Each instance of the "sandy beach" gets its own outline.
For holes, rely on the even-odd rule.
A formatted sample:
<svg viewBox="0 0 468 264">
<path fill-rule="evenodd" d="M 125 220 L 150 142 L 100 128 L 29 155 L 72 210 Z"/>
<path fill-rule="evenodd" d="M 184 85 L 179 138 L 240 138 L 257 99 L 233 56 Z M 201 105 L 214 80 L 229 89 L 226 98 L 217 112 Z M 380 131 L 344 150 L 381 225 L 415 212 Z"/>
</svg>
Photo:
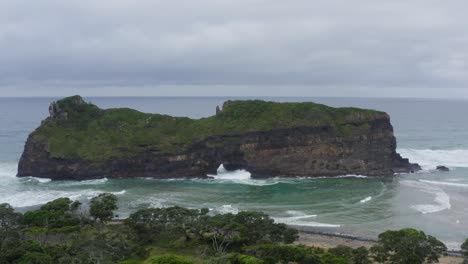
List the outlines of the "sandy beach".
<svg viewBox="0 0 468 264">
<path fill-rule="evenodd" d="M 363 246 L 369 248 L 377 243 L 371 240 L 338 235 L 308 232 L 302 232 L 301 230 L 299 240 L 295 243 L 304 245 L 325 248 L 330 248 L 335 247 L 339 245 L 345 245 L 349 246 L 353 248 L 357 248 Z M 455 256 L 446 256 L 440 259 L 440 263 L 445 264 L 459 264 L 463 263 L 463 258 Z"/>
</svg>

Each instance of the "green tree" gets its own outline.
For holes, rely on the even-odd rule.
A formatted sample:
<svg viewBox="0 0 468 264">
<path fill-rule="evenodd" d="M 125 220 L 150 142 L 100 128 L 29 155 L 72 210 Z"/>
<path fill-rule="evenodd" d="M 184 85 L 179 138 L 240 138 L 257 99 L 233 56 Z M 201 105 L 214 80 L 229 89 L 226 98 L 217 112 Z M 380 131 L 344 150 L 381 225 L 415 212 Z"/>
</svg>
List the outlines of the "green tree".
<svg viewBox="0 0 468 264">
<path fill-rule="evenodd" d="M 365 247 L 361 246 L 361 247 L 354 249 L 353 248 L 352 255 L 353 263 L 356 264 L 370 264 L 372 263 L 370 259 L 369 258 L 369 250 Z"/>
<path fill-rule="evenodd" d="M 59 198 L 52 201 L 45 204 L 46 205 L 41 206 L 40 210 L 26 212 L 23 217 L 22 222 L 26 225 L 30 227 L 42 227 L 52 229 L 52 228 L 57 229 L 68 227 L 78 227 L 80 223 L 80 219 L 73 214 L 73 211 L 76 210 L 79 205 L 68 198 Z"/>
<path fill-rule="evenodd" d="M 21 218 L 21 214 L 15 212 L 14 208 L 9 204 L 5 203 L 1 204 L 0 205 L 0 230 L 5 230 L 18 227 Z"/>
<path fill-rule="evenodd" d="M 150 242 L 157 238 L 162 233 L 177 238 L 184 236 L 188 240 L 195 238 L 202 238 L 205 227 L 204 223 L 207 218 L 208 209 L 190 209 L 174 206 L 175 207 L 163 208 L 154 208 L 142 209 L 130 215 L 125 221 L 126 224 L 134 229 L 142 241 Z"/>
<path fill-rule="evenodd" d="M 247 245 L 252 245 L 258 243 L 276 243 L 280 242 L 287 243 L 291 243 L 298 239 L 298 231 L 294 229 L 288 228 L 285 224 L 275 223 L 273 219 L 264 213 L 260 212 L 243 211 L 233 216 L 233 221 L 239 225 L 240 239 Z"/>
<path fill-rule="evenodd" d="M 0 231 L 0 263 L 15 263 L 24 253 L 23 243 L 21 239 L 21 235 L 22 235 L 19 231 L 15 230 L 9 230 L 5 231 Z"/>
<path fill-rule="evenodd" d="M 438 259 L 446 252 L 447 248 L 442 242 L 431 236 L 427 236 L 424 232 L 413 229 L 407 228 L 396 231 L 387 231 L 379 235 L 378 245 L 377 245 L 372 248 L 372 252 L 377 256 L 375 260 L 381 263 L 388 261 L 391 263 L 402 263 L 400 264 L 409 263 L 415 264 L 424 263 L 431 263 L 438 262 Z"/>
<path fill-rule="evenodd" d="M 25 254 L 19 259 L 18 264 L 51 264 L 55 263 L 50 255 L 44 253 L 32 252 L 28 252 Z"/>
<path fill-rule="evenodd" d="M 466 239 L 464 243 L 461 246 L 463 256 L 468 257 L 468 239 Z"/>
<path fill-rule="evenodd" d="M 273 244 L 267 244 L 263 245 L 244 247 L 243 250 L 247 255 L 253 256 L 264 261 L 267 264 L 286 263 L 313 264 L 319 264 L 321 263 L 316 251 L 315 248 L 310 248 L 302 246 L 291 245 Z"/>
<path fill-rule="evenodd" d="M 118 199 L 114 194 L 106 193 L 102 193 L 96 197 L 92 198 L 90 204 L 90 214 L 94 219 L 94 221 L 99 220 L 101 223 L 105 223 L 113 219 L 114 215 L 114 211 L 118 209 L 117 203 Z"/>
</svg>

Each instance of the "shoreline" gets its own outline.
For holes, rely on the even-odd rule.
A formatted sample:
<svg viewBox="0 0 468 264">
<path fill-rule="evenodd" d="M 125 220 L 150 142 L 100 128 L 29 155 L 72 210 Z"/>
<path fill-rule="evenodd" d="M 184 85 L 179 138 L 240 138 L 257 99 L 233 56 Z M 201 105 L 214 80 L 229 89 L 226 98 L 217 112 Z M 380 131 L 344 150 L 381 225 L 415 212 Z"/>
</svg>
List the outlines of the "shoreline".
<svg viewBox="0 0 468 264">
<path fill-rule="evenodd" d="M 350 247 L 355 248 L 363 246 L 369 248 L 378 243 L 376 239 L 374 239 L 361 237 L 347 234 L 333 233 L 320 231 L 304 230 L 301 229 L 297 227 L 292 227 L 299 231 L 299 239 L 294 244 L 301 244 L 307 246 L 311 246 L 325 248 L 331 248 L 335 247 L 339 245 L 345 245 Z M 447 256 L 442 257 L 444 260 L 448 260 L 448 262 L 440 262 L 443 263 L 462 263 L 463 257 L 460 250 L 447 250 Z"/>
</svg>

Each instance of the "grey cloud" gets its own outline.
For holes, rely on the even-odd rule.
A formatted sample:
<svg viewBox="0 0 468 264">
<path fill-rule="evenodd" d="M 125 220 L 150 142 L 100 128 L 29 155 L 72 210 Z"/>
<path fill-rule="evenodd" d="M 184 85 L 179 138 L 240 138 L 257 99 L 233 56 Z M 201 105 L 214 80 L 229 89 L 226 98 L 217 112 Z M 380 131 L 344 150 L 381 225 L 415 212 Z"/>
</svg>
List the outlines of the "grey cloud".
<svg viewBox="0 0 468 264">
<path fill-rule="evenodd" d="M 93 94 L 113 89 L 127 95 L 137 89 L 156 95 L 171 92 L 176 95 L 196 90 L 203 94 L 230 94 L 231 87 L 250 87 L 244 92 L 259 95 L 277 87 L 273 94 L 283 94 L 281 87 L 295 87 L 294 92 L 308 95 L 351 94 L 396 96 L 397 91 L 414 96 L 422 91 L 431 96 L 447 96 L 447 88 L 455 96 L 468 97 L 468 19 L 465 14 L 468 7 L 467 1 L 403 0 L 388 1 L 302 0 L 293 1 L 239 0 L 234 1 L 216 0 L 133 1 L 127 0 L 71 1 L 45 0 L 41 1 L 5 0 L 0 2 L 0 89 L 14 95 L 30 90 L 53 93 L 61 89 L 81 90 Z"/>
</svg>

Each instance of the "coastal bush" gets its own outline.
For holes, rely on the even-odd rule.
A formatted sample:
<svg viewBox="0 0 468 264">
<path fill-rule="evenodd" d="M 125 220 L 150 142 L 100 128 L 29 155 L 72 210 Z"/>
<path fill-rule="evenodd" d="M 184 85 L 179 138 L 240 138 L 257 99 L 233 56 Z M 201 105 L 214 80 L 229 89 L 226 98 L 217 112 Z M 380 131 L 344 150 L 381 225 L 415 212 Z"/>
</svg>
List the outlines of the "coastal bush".
<svg viewBox="0 0 468 264">
<path fill-rule="evenodd" d="M 34 142 L 47 145 L 51 156 L 56 158 L 75 159 L 83 159 L 95 162 L 106 161 L 116 157 L 131 156 L 147 150 L 156 150 L 162 153 L 169 153 L 182 152 L 195 141 L 199 141 L 214 135 L 232 135 L 248 132 L 269 130 L 275 128 L 287 128 L 299 126 L 321 126 L 326 125 L 336 128 L 337 132 L 346 136 L 352 134 L 356 130 L 366 130 L 370 128 L 359 124 L 384 115 L 384 112 L 352 108 L 335 108 L 309 102 L 297 103 L 286 103 L 268 102 L 259 100 L 233 101 L 226 102 L 222 110 L 217 114 L 206 118 L 194 119 L 156 114 L 146 114 L 135 110 L 123 108 L 103 110 L 92 104 L 85 102 L 79 95 L 59 100 L 56 104 L 60 110 L 67 113 L 66 120 L 47 118 L 38 129 L 34 131 L 31 138 Z"/>
<path fill-rule="evenodd" d="M 461 248 L 463 256 L 468 257 L 468 239 L 466 239 L 464 243 L 461 246 Z"/>
<path fill-rule="evenodd" d="M 346 257 L 344 257 L 336 256 L 328 252 L 321 256 L 321 264 L 351 264 L 353 263 L 351 259 Z"/>
<path fill-rule="evenodd" d="M 298 231 L 290 228 L 283 224 L 274 223 L 274 220 L 264 213 L 244 211 L 237 214 L 220 214 L 207 218 L 204 223 L 205 227 L 205 237 L 211 241 L 214 250 L 219 253 L 225 252 L 229 246 L 237 250 L 244 246 L 272 243 L 293 243 L 298 237 Z"/>
<path fill-rule="evenodd" d="M 54 262 L 51 256 L 47 254 L 43 253 L 33 252 L 28 252 L 25 254 L 19 259 L 18 264 L 53 264 Z"/>
<path fill-rule="evenodd" d="M 411 263 L 415 264 L 422 263 L 431 263 L 438 262 L 439 258 L 446 252 L 447 248 L 442 242 L 431 236 L 426 235 L 424 232 L 413 229 L 408 228 L 395 231 L 387 231 L 379 235 L 378 245 L 372 247 L 372 251 L 375 256 L 375 260 L 380 263 L 384 263 L 385 261 L 389 261 L 392 263 Z"/>
<path fill-rule="evenodd" d="M 354 249 L 353 248 L 352 255 L 353 263 L 356 264 L 371 264 L 372 262 L 369 257 L 369 250 L 365 247 L 361 246 L 361 247 Z"/>
<path fill-rule="evenodd" d="M 22 223 L 29 227 L 43 227 L 49 229 L 59 229 L 67 227 L 79 227 L 80 223 L 80 219 L 72 213 L 77 209 L 78 205 L 68 198 L 60 198 L 47 203 L 45 205 L 41 206 L 40 210 L 26 212 L 22 218 Z"/>
<path fill-rule="evenodd" d="M 0 230 L 7 230 L 13 228 L 17 228 L 20 223 L 21 218 L 21 214 L 15 212 L 14 208 L 9 204 L 5 203 L 1 204 L 0 205 Z"/>
<path fill-rule="evenodd" d="M 182 257 L 174 255 L 170 255 L 168 256 L 157 257 L 150 262 L 153 264 L 193 264 L 193 262 Z"/>
<path fill-rule="evenodd" d="M 329 249 L 328 252 L 329 253 L 335 256 L 345 258 L 352 258 L 353 256 L 353 249 L 350 247 L 342 245 L 338 245 L 338 246 Z"/>
<path fill-rule="evenodd" d="M 134 229 L 140 240 L 148 242 L 153 242 L 163 233 L 177 239 L 182 236 L 189 240 L 202 237 L 205 228 L 204 223 L 207 217 L 208 209 L 189 209 L 176 206 L 175 207 L 163 208 L 150 208 L 138 210 L 137 212 L 131 214 L 125 221 L 127 225 Z"/>
<path fill-rule="evenodd" d="M 372 263 L 369 258 L 369 251 L 366 247 L 361 247 L 354 249 L 350 247 L 342 245 L 338 245 L 337 247 L 332 248 L 328 250 L 328 254 L 324 256 L 324 261 L 327 262 L 334 262 L 332 261 L 345 263 L 362 264 L 368 264 Z"/>
<path fill-rule="evenodd" d="M 237 253 L 228 254 L 229 264 L 264 264 L 265 262 L 257 258 L 250 256 Z"/>
<path fill-rule="evenodd" d="M 314 248 L 307 248 L 302 246 L 288 245 L 283 245 L 267 244 L 265 245 L 245 247 L 244 246 L 243 251 L 248 255 L 253 256 L 264 261 L 264 263 L 268 264 L 283 263 L 287 263 L 292 262 L 302 264 L 320 264 L 320 258 Z"/>
<path fill-rule="evenodd" d="M 107 193 L 103 193 L 91 199 L 89 213 L 94 219 L 94 221 L 99 220 L 101 223 L 105 223 L 113 219 L 114 215 L 114 211 L 118 209 L 117 202 L 117 197 L 113 194 Z"/>
<path fill-rule="evenodd" d="M 277 224 L 267 214 L 254 212 L 241 212 L 237 214 L 209 214 L 207 209 L 190 209 L 179 207 L 142 209 L 132 214 L 123 223 L 117 222 L 105 224 L 112 219 L 117 205 L 117 196 L 110 194 L 103 194 L 91 199 L 90 211 L 96 210 L 91 214 L 78 216 L 76 212 L 81 204 L 66 198 L 60 198 L 43 205 L 37 210 L 27 212 L 23 215 L 16 213 L 12 207 L 6 204 L 0 205 L 0 263 L 124 263 L 179 263 L 242 264 L 276 264 L 280 263 L 313 264 L 370 264 L 369 251 L 363 247 L 355 249 L 345 246 L 338 246 L 328 250 L 289 244 L 297 239 L 299 233 L 283 224 Z M 380 234 L 378 244 L 371 248 L 371 255 L 377 263 L 435 263 L 447 248 L 435 238 L 413 229 L 403 229 L 398 231 L 388 231 Z M 462 245 L 462 251 L 466 255 L 468 251 L 468 241 Z M 93 225 L 86 225 L 90 218 L 100 222 Z M 150 254 L 154 256 L 166 256 L 147 259 Z M 188 258 L 178 257 L 179 253 Z"/>
<path fill-rule="evenodd" d="M 139 237 L 140 240 L 146 243 L 154 242 L 163 237 L 171 237 L 175 240 L 183 236 L 187 242 L 193 239 L 208 242 L 216 253 L 223 253 L 227 251 L 228 247 L 233 247 L 239 250 L 242 246 L 269 243 L 292 243 L 297 239 L 298 235 L 297 230 L 289 228 L 283 224 L 277 224 L 267 215 L 263 213 L 253 212 L 241 212 L 237 214 L 221 214 L 209 216 L 207 209 L 188 209 L 175 206 L 167 208 L 154 208 L 142 209 L 130 215 L 125 221 L 126 225 L 132 228 Z"/>
</svg>

